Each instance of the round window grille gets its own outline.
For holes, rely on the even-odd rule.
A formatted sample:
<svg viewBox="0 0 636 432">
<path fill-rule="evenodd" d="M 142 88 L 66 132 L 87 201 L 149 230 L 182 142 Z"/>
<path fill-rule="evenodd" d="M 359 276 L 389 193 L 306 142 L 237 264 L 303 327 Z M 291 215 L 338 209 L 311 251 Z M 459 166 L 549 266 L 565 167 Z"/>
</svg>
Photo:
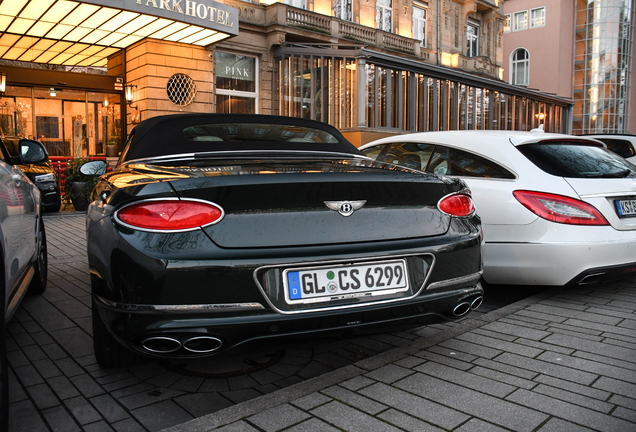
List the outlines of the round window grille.
<svg viewBox="0 0 636 432">
<path fill-rule="evenodd" d="M 192 103 L 196 94 L 196 86 L 191 77 L 181 73 L 173 75 L 168 81 L 167 86 L 167 93 L 170 101 L 179 106 L 184 106 Z"/>
</svg>

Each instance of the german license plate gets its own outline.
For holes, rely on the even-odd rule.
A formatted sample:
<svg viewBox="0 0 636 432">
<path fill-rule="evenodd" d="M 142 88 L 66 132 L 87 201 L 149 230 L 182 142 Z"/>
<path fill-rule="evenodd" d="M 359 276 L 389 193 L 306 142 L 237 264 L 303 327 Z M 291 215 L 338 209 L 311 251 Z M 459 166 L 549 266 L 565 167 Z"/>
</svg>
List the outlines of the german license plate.
<svg viewBox="0 0 636 432">
<path fill-rule="evenodd" d="M 366 296 L 371 297 L 375 295 L 406 291 L 408 287 L 407 267 L 404 259 L 383 261 L 352 265 L 338 265 L 289 269 L 285 270 L 283 279 L 286 287 L 286 299 L 288 303 L 310 303 Z"/>
<path fill-rule="evenodd" d="M 628 199 L 624 200 L 615 200 L 618 215 L 622 217 L 632 216 L 636 216 L 636 199 Z"/>
</svg>

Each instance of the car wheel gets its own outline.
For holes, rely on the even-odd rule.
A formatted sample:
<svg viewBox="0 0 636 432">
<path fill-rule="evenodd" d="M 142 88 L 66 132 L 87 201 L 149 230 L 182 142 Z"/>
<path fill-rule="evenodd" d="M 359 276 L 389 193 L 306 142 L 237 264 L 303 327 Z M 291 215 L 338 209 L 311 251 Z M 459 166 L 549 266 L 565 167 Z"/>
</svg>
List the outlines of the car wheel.
<svg viewBox="0 0 636 432">
<path fill-rule="evenodd" d="M 118 343 L 108 330 L 106 326 L 100 317 L 97 308 L 94 296 L 92 299 L 92 314 L 94 354 L 99 365 L 106 368 L 117 367 L 127 367 L 143 363 L 145 359 L 142 357 L 128 350 Z"/>
<path fill-rule="evenodd" d="M 35 273 L 28 289 L 28 295 L 35 295 L 43 293 L 47 285 L 48 269 L 48 259 L 46 237 L 44 225 L 41 216 L 38 220 L 39 227 L 36 242 L 37 257 L 34 265 L 35 269 Z"/>
</svg>

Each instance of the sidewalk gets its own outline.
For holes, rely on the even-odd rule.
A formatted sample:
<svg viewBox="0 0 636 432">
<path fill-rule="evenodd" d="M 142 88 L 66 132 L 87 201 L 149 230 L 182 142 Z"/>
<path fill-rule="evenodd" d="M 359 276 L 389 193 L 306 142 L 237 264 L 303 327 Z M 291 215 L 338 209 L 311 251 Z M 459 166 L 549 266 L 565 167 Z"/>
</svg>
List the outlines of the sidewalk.
<svg viewBox="0 0 636 432">
<path fill-rule="evenodd" d="M 417 431 L 495 432 L 504 431 L 570 432 L 575 431 L 636 432 L 636 279 L 606 285 L 547 291 L 474 319 L 467 320 L 445 332 L 419 338 L 409 345 L 397 348 L 301 383 L 164 430 L 174 432 L 219 430 L 223 432 L 280 431 L 360 431 L 364 432 Z"/>
</svg>

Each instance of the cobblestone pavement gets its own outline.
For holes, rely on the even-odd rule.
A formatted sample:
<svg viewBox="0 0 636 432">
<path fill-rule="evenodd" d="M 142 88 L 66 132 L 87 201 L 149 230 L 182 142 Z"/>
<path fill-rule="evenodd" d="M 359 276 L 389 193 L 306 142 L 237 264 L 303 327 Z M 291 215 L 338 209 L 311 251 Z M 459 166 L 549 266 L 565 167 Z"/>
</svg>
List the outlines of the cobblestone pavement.
<svg viewBox="0 0 636 432">
<path fill-rule="evenodd" d="M 169 429 L 165 432 L 211 431 L 228 432 L 372 431 L 539 432 L 572 432 L 577 431 L 636 432 L 636 279 L 606 285 L 547 291 L 462 323 L 428 338 L 420 338 L 408 346 L 397 348 L 313 379 Z"/>
<path fill-rule="evenodd" d="M 594 289 L 588 301 L 586 293 L 574 290 L 540 301 L 546 294 L 536 294 L 527 308 L 510 312 L 510 307 L 523 308 L 523 302 L 497 309 L 512 301 L 504 295 L 489 300 L 463 322 L 423 327 L 409 332 L 390 333 L 352 339 L 319 341 L 277 350 L 215 357 L 203 364 L 191 363 L 184 369 L 154 361 L 128 369 L 102 369 L 96 364 L 92 351 L 89 278 L 85 252 L 84 215 L 76 214 L 45 216 L 49 251 L 49 284 L 43 296 L 27 297 L 8 326 L 6 340 L 10 370 L 10 431 L 156 431 L 174 426 L 178 430 L 205 430 L 223 425 L 228 430 L 380 430 L 467 431 L 530 430 L 514 428 L 510 418 L 522 414 L 547 430 L 589 430 L 584 428 L 551 429 L 572 416 L 553 414 L 547 408 L 571 409 L 579 423 L 593 430 L 636 430 L 636 380 L 634 372 L 636 357 L 636 296 L 634 280 Z M 621 420 L 608 426 L 629 424 L 632 429 L 596 428 L 586 418 Z M 522 408 L 528 395 L 539 407 Z M 478 408 L 478 401 L 493 403 L 491 408 Z M 408 400 L 422 405 L 418 407 L 404 405 Z"/>
</svg>

